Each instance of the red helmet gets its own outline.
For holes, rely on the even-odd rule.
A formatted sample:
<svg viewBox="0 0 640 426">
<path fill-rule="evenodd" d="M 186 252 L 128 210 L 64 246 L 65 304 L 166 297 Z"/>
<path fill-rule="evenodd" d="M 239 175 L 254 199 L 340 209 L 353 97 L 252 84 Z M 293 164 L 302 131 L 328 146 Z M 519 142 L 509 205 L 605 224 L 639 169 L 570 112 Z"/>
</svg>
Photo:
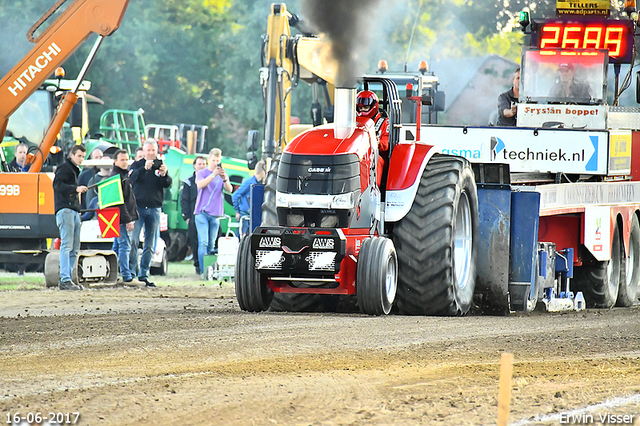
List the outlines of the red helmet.
<svg viewBox="0 0 640 426">
<path fill-rule="evenodd" d="M 356 103 L 356 107 L 357 115 L 363 117 L 368 117 L 373 119 L 377 116 L 379 108 L 379 103 L 377 95 L 374 92 L 367 90 L 360 92 L 357 96 Z"/>
</svg>

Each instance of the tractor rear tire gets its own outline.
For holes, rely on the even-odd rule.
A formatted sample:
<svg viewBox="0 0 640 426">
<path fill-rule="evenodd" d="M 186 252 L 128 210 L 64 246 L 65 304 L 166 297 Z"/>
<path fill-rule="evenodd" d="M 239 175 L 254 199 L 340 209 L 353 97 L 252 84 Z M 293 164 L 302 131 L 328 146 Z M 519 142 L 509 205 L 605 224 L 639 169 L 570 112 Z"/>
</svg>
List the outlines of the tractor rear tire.
<svg viewBox="0 0 640 426">
<path fill-rule="evenodd" d="M 270 308 L 272 311 L 289 312 L 320 312 L 335 311 L 339 301 L 339 296 L 329 295 L 290 293 L 274 293 Z M 278 226 L 278 221 L 276 207 L 276 184 L 277 176 L 281 155 L 277 155 L 272 161 L 266 178 L 264 190 L 264 200 L 262 206 L 262 217 L 261 226 Z M 303 283 L 297 281 L 295 285 L 301 287 L 309 287 Z"/>
<path fill-rule="evenodd" d="M 390 312 L 394 302 L 397 290 L 397 257 L 393 243 L 390 239 L 383 237 L 371 237 L 363 241 L 358 257 L 356 280 L 356 293 L 357 303 L 362 313 L 373 315 L 386 315 Z"/>
<path fill-rule="evenodd" d="M 629 307 L 634 304 L 638 296 L 638 282 L 640 279 L 640 223 L 637 216 L 634 214 L 631 224 L 629 243 L 629 252 L 623 263 L 622 273 L 616 306 L 625 307 Z"/>
<path fill-rule="evenodd" d="M 398 279 L 397 302 L 399 313 L 407 315 L 434 315 L 453 316 L 467 314 L 472 304 L 476 279 L 476 257 L 478 233 L 478 200 L 474 174 L 468 161 L 462 158 L 436 154 L 429 161 L 421 177 L 413 204 L 406 216 L 396 224 L 393 230 L 393 236 L 398 258 Z"/>
<path fill-rule="evenodd" d="M 251 249 L 250 238 L 243 238 L 240 244 L 236 260 L 235 283 L 236 298 L 241 309 L 250 312 L 259 312 L 268 310 L 273 297 L 273 293 L 266 283 L 264 278 L 255 268 L 254 262 L 254 257 L 251 253 Z"/>
<path fill-rule="evenodd" d="M 616 223 L 612 240 L 611 255 L 610 261 L 598 261 L 578 267 L 574 268 L 574 279 L 575 291 L 582 291 L 588 308 L 612 308 L 615 304 L 618 296 L 621 278 L 622 254 L 622 249 L 620 239 L 620 234 Z"/>
</svg>

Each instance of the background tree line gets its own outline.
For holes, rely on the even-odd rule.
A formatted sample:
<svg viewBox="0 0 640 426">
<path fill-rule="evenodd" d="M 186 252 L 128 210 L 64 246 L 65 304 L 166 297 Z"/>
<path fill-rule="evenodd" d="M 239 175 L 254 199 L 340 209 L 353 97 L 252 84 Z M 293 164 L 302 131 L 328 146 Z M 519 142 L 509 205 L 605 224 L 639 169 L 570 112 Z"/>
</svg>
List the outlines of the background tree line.
<svg viewBox="0 0 640 426">
<path fill-rule="evenodd" d="M 144 109 L 146 123 L 172 124 L 181 122 L 209 125 L 209 143 L 223 148 L 224 154 L 244 158 L 247 129 L 263 129 L 264 111 L 258 71 L 261 64 L 261 36 L 266 30 L 271 0 L 131 0 L 119 30 L 104 42 L 87 76 L 92 83 L 92 93 L 103 100 L 105 105 L 92 111 L 92 129 L 97 130 L 100 113 L 106 109 Z M 549 17 L 555 14 L 555 1 L 503 0 L 499 1 L 481 0 L 342 0 L 368 2 L 369 11 L 363 17 L 369 42 L 368 48 L 358 54 L 366 72 L 374 72 L 379 59 L 386 58 L 391 69 L 400 70 L 405 62 L 439 58 L 463 58 L 494 53 L 518 62 L 524 36 L 515 20 L 519 11 L 528 6 L 535 17 Z M 0 38 L 2 45 L 0 57 L 0 75 L 4 75 L 32 48 L 25 35 L 30 26 L 54 4 L 55 0 L 0 0 Z M 310 91 L 295 88 L 293 111 L 304 122 L 309 122 Z M 76 76 L 91 46 L 89 41 L 64 64 L 69 79 Z M 304 3 L 323 0 L 292 0 L 287 2 L 288 9 L 304 18 Z"/>
</svg>

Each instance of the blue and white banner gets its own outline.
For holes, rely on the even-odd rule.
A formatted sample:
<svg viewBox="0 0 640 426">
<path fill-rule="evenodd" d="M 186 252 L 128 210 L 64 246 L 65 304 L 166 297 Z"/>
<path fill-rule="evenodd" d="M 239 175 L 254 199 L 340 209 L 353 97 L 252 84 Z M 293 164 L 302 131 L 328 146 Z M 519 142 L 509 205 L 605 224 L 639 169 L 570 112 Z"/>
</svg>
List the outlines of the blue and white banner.
<svg viewBox="0 0 640 426">
<path fill-rule="evenodd" d="M 429 125 L 421 127 L 421 142 L 438 147 L 440 153 L 461 156 L 472 162 L 509 164 L 511 172 L 540 172 L 603 175 L 607 175 L 609 133 L 607 131 L 556 129 L 509 128 L 497 127 L 458 127 Z M 415 126 L 403 125 L 402 137 L 409 141 L 415 139 Z"/>
</svg>

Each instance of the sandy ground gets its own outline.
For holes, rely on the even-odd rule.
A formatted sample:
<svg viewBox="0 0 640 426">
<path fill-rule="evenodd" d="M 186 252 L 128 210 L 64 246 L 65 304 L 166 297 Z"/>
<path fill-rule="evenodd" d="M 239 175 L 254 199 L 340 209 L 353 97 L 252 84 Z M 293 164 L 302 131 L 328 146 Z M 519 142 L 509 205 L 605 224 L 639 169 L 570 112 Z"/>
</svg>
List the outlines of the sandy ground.
<svg viewBox="0 0 640 426">
<path fill-rule="evenodd" d="M 518 425 L 538 425 L 577 424 L 614 424 L 600 421 L 601 417 L 640 424 L 640 308 L 584 311 L 577 313 L 448 318 L 428 317 L 370 317 L 355 313 L 296 314 L 276 313 L 249 314 L 239 310 L 231 283 L 218 287 L 191 285 L 150 290 L 139 288 L 103 288 L 80 292 L 63 292 L 56 290 L 0 291 L 0 422 L 6 424 L 9 415 L 35 413 L 79 413 L 76 425 L 405 425 L 432 424 L 455 425 L 496 425 L 500 354 L 512 352 L 514 360 L 509 422 Z"/>
</svg>

